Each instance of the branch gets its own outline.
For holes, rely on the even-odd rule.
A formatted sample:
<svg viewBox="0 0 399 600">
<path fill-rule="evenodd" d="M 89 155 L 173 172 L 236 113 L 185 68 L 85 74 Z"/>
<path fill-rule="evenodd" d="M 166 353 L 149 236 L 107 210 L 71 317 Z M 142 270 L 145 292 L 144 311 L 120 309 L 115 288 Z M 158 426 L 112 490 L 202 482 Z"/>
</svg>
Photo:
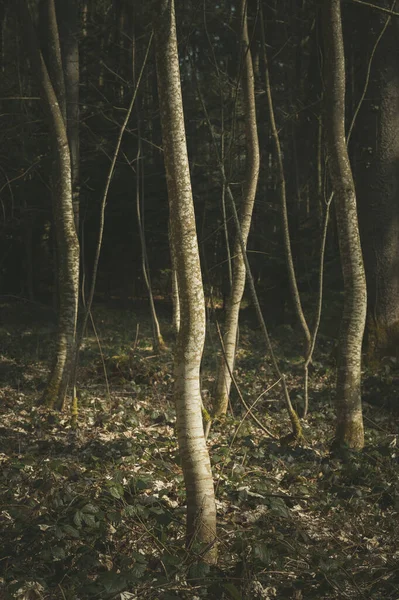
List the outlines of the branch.
<svg viewBox="0 0 399 600">
<path fill-rule="evenodd" d="M 369 7 L 370 8 L 383 12 L 390 15 L 391 16 L 399 17 L 399 13 L 392 10 L 378 6 L 372 3 L 367 2 L 363 0 L 351 0 L 352 3 L 354 3 Z"/>
</svg>

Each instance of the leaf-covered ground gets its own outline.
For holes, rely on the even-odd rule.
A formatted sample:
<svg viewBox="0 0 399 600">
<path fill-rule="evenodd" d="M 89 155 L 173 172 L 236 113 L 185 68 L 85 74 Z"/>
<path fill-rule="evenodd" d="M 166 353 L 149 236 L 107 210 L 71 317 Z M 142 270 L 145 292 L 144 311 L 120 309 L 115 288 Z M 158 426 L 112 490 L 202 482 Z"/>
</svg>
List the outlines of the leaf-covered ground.
<svg viewBox="0 0 399 600">
<path fill-rule="evenodd" d="M 0 428 L 0 598 L 72 600 L 117 599 L 294 599 L 399 599 L 399 485 L 397 437 L 397 414 L 394 409 L 399 388 L 395 361 L 387 360 L 381 373 L 365 377 L 365 417 L 367 444 L 363 453 L 336 458 L 328 452 L 334 425 L 332 340 L 321 336 L 311 378 L 310 415 L 304 424 L 305 444 L 293 447 L 266 436 L 245 413 L 235 392 L 232 399 L 232 412 L 224 422 L 214 424 L 208 442 L 212 460 L 218 507 L 219 564 L 214 568 L 202 563 L 196 550 L 184 550 L 184 490 L 174 430 L 172 355 L 170 350 L 159 357 L 152 354 L 147 314 L 142 310 L 97 309 L 94 315 L 98 339 L 91 333 L 86 341 L 79 373 L 79 392 L 82 404 L 78 430 L 71 429 L 69 411 L 59 414 L 35 407 L 46 377 L 54 329 L 50 314 L 33 314 L 31 306 L 3 304 L 0 328 L 1 421 Z M 288 421 L 282 406 L 279 385 L 260 395 L 275 382 L 257 330 L 242 326 L 236 378 L 249 405 L 259 398 L 253 412 L 277 438 L 289 434 Z M 288 377 L 293 400 L 300 407 L 302 400 L 302 379 L 298 348 L 300 344 L 291 328 L 285 326 L 276 332 L 280 360 Z M 210 327 L 203 371 L 204 402 L 209 402 L 216 368 L 217 333 Z M 171 346 L 170 332 L 165 318 L 166 339 Z"/>
</svg>

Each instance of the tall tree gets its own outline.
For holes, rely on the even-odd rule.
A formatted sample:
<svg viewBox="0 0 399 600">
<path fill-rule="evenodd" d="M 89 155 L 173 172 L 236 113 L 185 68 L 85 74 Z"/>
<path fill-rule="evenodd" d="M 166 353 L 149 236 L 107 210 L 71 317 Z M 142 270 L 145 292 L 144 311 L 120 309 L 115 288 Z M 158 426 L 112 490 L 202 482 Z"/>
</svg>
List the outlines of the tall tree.
<svg viewBox="0 0 399 600">
<path fill-rule="evenodd" d="M 181 89 L 174 6 L 174 0 L 153 0 L 156 60 L 163 143 L 170 213 L 170 236 L 176 266 L 181 310 L 180 317 L 180 326 L 175 349 L 175 396 L 177 419 L 177 433 L 187 496 L 187 540 L 189 545 L 197 541 L 207 544 L 203 550 L 205 558 L 211 562 L 216 561 L 216 513 L 213 482 L 209 456 L 205 441 L 202 420 L 200 382 L 200 366 L 205 338 L 205 307 L 187 150 Z"/>
<path fill-rule="evenodd" d="M 359 70 L 365 70 L 364 56 L 371 56 L 371 46 L 374 42 L 373 36 L 368 35 L 371 21 L 378 43 L 372 59 L 369 85 L 359 115 L 359 126 L 356 130 L 357 152 L 356 175 L 357 193 L 359 201 L 359 219 L 367 282 L 368 298 L 367 341 L 369 359 L 377 359 L 387 353 L 396 353 L 399 346 L 399 270 L 397 265 L 399 253 L 399 42 L 399 21 L 383 13 L 356 6 L 356 37 L 361 54 L 357 60 L 363 63 Z M 382 0 L 379 4 L 388 9 L 393 7 L 392 0 Z"/>
<path fill-rule="evenodd" d="M 272 94 L 269 71 L 263 19 L 263 12 L 261 8 L 260 14 L 261 18 L 262 46 L 262 51 L 265 69 L 265 85 L 270 124 L 270 128 L 275 147 L 277 162 L 278 184 L 280 203 L 280 207 L 282 222 L 282 230 L 287 271 L 293 303 L 296 315 L 305 339 L 305 357 L 309 356 L 311 345 L 311 334 L 303 310 L 297 282 L 293 257 L 292 253 L 288 214 L 286 191 L 286 183 L 283 159 L 283 153 L 281 147 L 279 134 L 276 122 Z"/>
<path fill-rule="evenodd" d="M 48 49 L 46 63 L 40 49 L 28 5 L 24 0 L 18 0 L 19 15 L 28 39 L 30 55 L 48 119 L 53 162 L 52 183 L 53 212 L 56 242 L 58 302 L 58 329 L 55 361 L 43 397 L 43 402 L 50 407 L 63 408 L 72 363 L 75 340 L 78 304 L 79 262 L 79 245 L 75 227 L 73 207 L 71 162 L 66 123 L 66 101 L 58 30 L 54 0 L 47 0 L 43 8 L 44 20 L 48 29 Z"/>
<path fill-rule="evenodd" d="M 335 208 L 345 296 L 339 338 L 336 392 L 337 421 L 335 442 L 339 446 L 346 446 L 352 449 L 361 449 L 364 444 L 364 435 L 361 400 L 361 354 L 367 303 L 366 285 L 358 226 L 355 188 L 345 138 L 345 60 L 341 16 L 341 0 L 330 0 L 323 3 L 324 72 L 325 82 L 325 127 L 327 142 L 328 162 L 332 186 L 335 196 Z"/>
<path fill-rule="evenodd" d="M 80 79 L 79 56 L 79 37 L 80 29 L 78 0 L 57 0 L 56 6 L 57 12 L 57 21 L 59 25 L 60 43 L 65 85 L 66 115 L 68 141 L 70 149 L 73 203 L 76 231 L 79 232 L 79 168 L 80 146 L 79 123 L 80 112 L 79 107 L 79 87 Z"/>
<path fill-rule="evenodd" d="M 244 187 L 244 195 L 241 207 L 240 221 L 242 237 L 246 245 L 249 234 L 259 175 L 260 160 L 256 113 L 254 74 L 249 39 L 247 19 L 247 0 L 240 0 L 242 59 L 243 100 L 245 116 L 246 148 L 247 168 Z M 235 240 L 233 257 L 233 277 L 226 308 L 224 340 L 224 352 L 219 365 L 216 386 L 214 412 L 216 416 L 226 414 L 231 385 L 231 372 L 233 372 L 236 349 L 240 304 L 244 293 L 246 278 L 246 271 L 238 234 Z"/>
</svg>

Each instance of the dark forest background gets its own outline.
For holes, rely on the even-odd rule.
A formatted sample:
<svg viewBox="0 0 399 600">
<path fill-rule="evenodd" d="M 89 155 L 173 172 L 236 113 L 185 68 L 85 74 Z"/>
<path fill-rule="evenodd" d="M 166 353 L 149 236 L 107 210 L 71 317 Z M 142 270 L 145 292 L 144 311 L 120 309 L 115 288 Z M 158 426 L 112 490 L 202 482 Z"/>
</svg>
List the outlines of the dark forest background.
<svg viewBox="0 0 399 600">
<path fill-rule="evenodd" d="M 248 288 L 241 305 L 234 383 L 224 415 L 215 402 L 215 382 L 223 360 L 223 336 L 236 229 L 227 191 L 232 190 L 239 214 L 244 201 L 249 150 L 245 118 L 243 22 L 237 0 L 175 0 L 179 62 L 191 180 L 206 305 L 206 343 L 200 373 L 205 447 L 209 452 L 216 498 L 218 563 L 205 557 L 213 548 L 185 546 L 186 493 L 173 398 L 176 361 L 169 211 L 153 31 L 155 0 L 0 0 L 0 532 L 0 598 L 23 600 L 81 600 L 271 599 L 398 598 L 399 491 L 397 441 L 399 362 L 399 0 L 341 1 L 346 76 L 345 119 L 346 141 L 355 184 L 360 236 L 367 282 L 367 322 L 353 398 L 336 385 L 337 357 L 344 356 L 348 373 L 355 353 L 339 337 L 345 296 L 342 266 L 352 259 L 342 251 L 327 150 L 327 130 L 333 119 L 327 96 L 326 51 L 328 35 L 321 16 L 328 0 L 247 0 L 248 36 L 254 74 L 260 169 L 247 253 L 261 308 L 273 344 L 267 347 Z M 70 179 L 80 255 L 78 328 L 72 292 L 68 344 L 62 345 L 60 256 L 64 240 L 56 240 L 60 149 L 56 145 L 37 59 L 41 52 L 58 98 L 62 98 L 47 8 L 56 12 L 67 115 L 63 117 L 72 158 Z M 292 257 L 301 301 L 312 336 L 321 304 L 321 319 L 313 354 L 307 355 L 287 265 L 281 198 L 282 182 L 285 186 Z M 57 394 L 48 373 L 64 350 L 65 368 Z M 89 299 L 105 201 L 104 229 L 92 308 Z M 164 340 L 158 344 L 143 263 L 146 267 Z M 356 440 L 336 445 L 341 417 Z M 278 153 L 267 93 L 271 93 L 280 149 Z M 361 422 L 361 441 L 351 423 L 354 412 Z M 284 402 L 284 384 L 289 389 L 291 412 Z M 124 122 L 134 97 L 133 109 L 124 130 Z"/>
</svg>

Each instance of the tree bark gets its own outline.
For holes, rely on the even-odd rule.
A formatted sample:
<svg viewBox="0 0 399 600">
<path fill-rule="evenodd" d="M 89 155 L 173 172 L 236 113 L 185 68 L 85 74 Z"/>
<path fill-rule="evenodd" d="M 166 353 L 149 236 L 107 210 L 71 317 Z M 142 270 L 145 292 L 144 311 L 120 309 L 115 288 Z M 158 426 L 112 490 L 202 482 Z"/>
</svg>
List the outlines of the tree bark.
<svg viewBox="0 0 399 600">
<path fill-rule="evenodd" d="M 364 436 L 361 397 L 361 353 L 366 314 L 366 285 L 358 226 L 355 188 L 345 138 L 345 60 L 343 43 L 340 0 L 328 0 L 323 3 L 323 29 L 325 56 L 324 64 L 325 86 L 325 126 L 330 177 L 334 193 L 339 245 L 344 283 L 344 305 L 339 337 L 336 392 L 337 420 L 335 438 L 335 444 L 358 450 L 364 446 Z"/>
<path fill-rule="evenodd" d="M 65 118 L 61 107 L 65 105 L 65 98 L 58 97 L 39 47 L 27 3 L 23 0 L 18 0 L 18 10 L 28 38 L 30 53 L 40 88 L 44 106 L 47 111 L 53 157 L 53 210 L 55 227 L 57 262 L 57 278 L 59 298 L 58 329 L 55 361 L 42 400 L 47 406 L 61 409 L 64 403 L 73 358 L 76 330 L 78 303 L 79 263 L 79 246 L 75 228 L 72 201 L 71 163 Z M 51 28 L 49 37 L 54 47 L 59 47 L 58 32 L 55 19 L 49 18 L 48 23 Z M 57 86 L 62 94 L 61 75 L 57 72 Z M 59 59 L 53 60 L 51 70 L 60 68 Z M 55 13 L 54 6 L 49 6 L 49 15 Z M 50 5 L 54 0 L 49 0 Z"/>
<path fill-rule="evenodd" d="M 79 59 L 79 8 L 77 0 L 58 0 L 57 5 L 57 14 L 60 31 L 60 40 L 65 86 L 67 128 L 67 132 L 70 151 L 74 216 L 76 230 L 79 235 L 79 172 L 80 150 L 79 117 L 80 119 L 79 100 L 80 66 Z"/>
<path fill-rule="evenodd" d="M 200 367 L 205 337 L 205 307 L 187 150 L 185 131 L 173 0 L 155 0 L 153 4 L 154 14 L 154 29 L 156 45 L 156 60 L 163 141 L 171 224 L 171 241 L 176 262 L 181 310 L 181 321 L 175 349 L 175 396 L 177 419 L 177 433 L 187 496 L 187 541 L 190 546 L 197 542 L 204 544 L 201 556 L 211 562 L 216 561 L 216 512 L 213 482 L 209 456 L 204 437 L 201 409 L 200 376 Z"/>
<path fill-rule="evenodd" d="M 280 208 L 282 220 L 282 230 L 285 256 L 289 281 L 294 309 L 305 339 L 305 359 L 309 354 L 311 346 L 311 334 L 303 310 L 298 287 L 292 251 L 287 205 L 286 182 L 284 170 L 283 155 L 281 147 L 279 134 L 275 118 L 268 63 L 263 18 L 262 7 L 260 12 L 261 18 L 262 48 L 263 58 L 265 66 L 265 84 L 270 123 L 270 127 L 276 151 L 279 195 L 280 197 Z"/>
<path fill-rule="evenodd" d="M 359 211 L 360 229 L 365 265 L 368 295 L 367 340 L 367 356 L 372 361 L 377 360 L 387 354 L 397 355 L 399 346 L 399 271 L 397 264 L 399 253 L 399 60 L 399 21 L 381 13 L 365 10 L 357 20 L 357 34 L 362 52 L 358 59 L 364 63 L 364 56 L 370 56 L 370 41 L 370 18 L 377 36 L 385 28 L 373 58 L 369 87 L 359 114 L 360 124 L 356 131 L 358 159 L 356 166 L 357 193 L 359 200 Z M 392 2 L 383 0 L 382 4 L 387 8 L 392 8 Z"/>
<path fill-rule="evenodd" d="M 170 248 L 171 270 L 172 302 L 172 308 L 173 312 L 172 319 L 172 324 L 174 333 L 177 337 L 180 329 L 180 307 L 179 290 L 177 273 L 176 258 L 174 255 L 174 252 L 171 239 L 171 224 L 169 219 L 169 240 Z"/>
<path fill-rule="evenodd" d="M 246 245 L 249 234 L 258 181 L 260 161 L 256 114 L 254 78 L 252 59 L 249 43 L 247 20 L 247 0 L 241 0 L 241 37 L 243 57 L 242 66 L 243 92 L 243 100 L 245 116 L 246 136 L 247 168 L 244 189 L 244 196 L 241 208 L 240 222 L 242 237 Z M 214 416 L 226 415 L 231 385 L 231 373 L 234 367 L 240 306 L 245 287 L 246 277 L 246 271 L 238 234 L 236 236 L 234 245 L 233 274 L 232 284 L 227 302 L 226 311 L 224 339 L 225 356 L 221 355 L 217 378 L 214 405 Z"/>
</svg>

